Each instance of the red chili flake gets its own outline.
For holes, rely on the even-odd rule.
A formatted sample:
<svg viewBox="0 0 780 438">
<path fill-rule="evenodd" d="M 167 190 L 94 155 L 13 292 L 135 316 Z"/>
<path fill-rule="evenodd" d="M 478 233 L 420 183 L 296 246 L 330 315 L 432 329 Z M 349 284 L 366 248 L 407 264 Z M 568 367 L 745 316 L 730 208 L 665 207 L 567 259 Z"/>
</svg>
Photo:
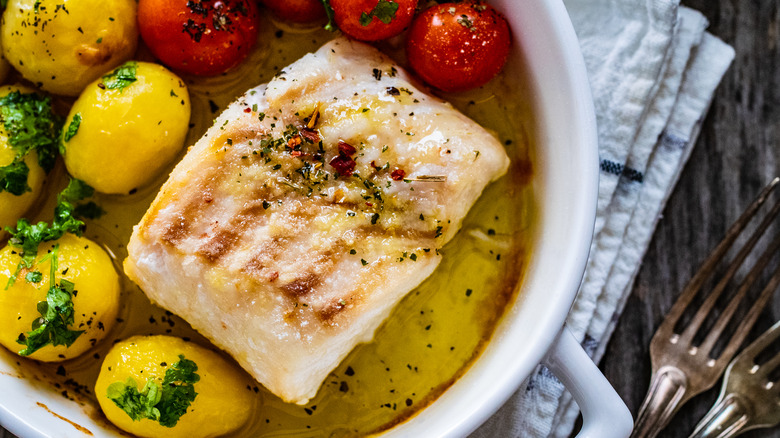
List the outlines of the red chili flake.
<svg viewBox="0 0 780 438">
<path fill-rule="evenodd" d="M 400 169 L 395 169 L 391 174 L 391 178 L 395 181 L 399 181 L 403 180 L 406 174 L 404 170 Z"/>
<path fill-rule="evenodd" d="M 366 202 L 366 206 L 371 207 L 373 207 L 374 204 L 370 202 Z"/>
<path fill-rule="evenodd" d="M 307 128 L 302 128 L 300 131 L 300 135 L 308 141 L 312 143 L 316 143 L 320 141 L 320 136 L 318 132 L 313 129 Z"/>
<path fill-rule="evenodd" d="M 252 109 L 248 107 L 244 109 L 244 112 L 247 113 L 251 113 L 252 111 Z"/>
<path fill-rule="evenodd" d="M 306 155 L 305 153 L 299 150 L 294 150 L 291 152 L 291 156 L 296 157 L 300 157 Z"/>
<path fill-rule="evenodd" d="M 355 161 L 351 158 L 342 154 L 340 154 L 332 159 L 329 164 L 341 175 L 346 176 L 350 176 L 352 175 L 356 165 Z"/>
<path fill-rule="evenodd" d="M 290 149 L 294 149 L 302 143 L 302 139 L 300 135 L 295 135 L 288 140 L 287 145 Z"/>
<path fill-rule="evenodd" d="M 340 140 L 338 144 L 338 149 L 340 154 L 348 157 L 353 155 L 356 153 L 356 149 L 352 146 L 345 142 Z"/>
</svg>

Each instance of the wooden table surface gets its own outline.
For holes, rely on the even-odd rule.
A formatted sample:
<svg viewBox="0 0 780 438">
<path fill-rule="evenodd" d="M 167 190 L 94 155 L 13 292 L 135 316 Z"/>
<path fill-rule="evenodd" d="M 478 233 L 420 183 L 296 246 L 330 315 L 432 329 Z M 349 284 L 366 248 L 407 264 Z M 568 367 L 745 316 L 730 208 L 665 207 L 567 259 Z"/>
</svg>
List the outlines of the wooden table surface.
<svg viewBox="0 0 780 438">
<path fill-rule="evenodd" d="M 665 209 L 629 300 L 600 366 L 635 416 L 649 386 L 650 366 L 648 346 L 654 332 L 686 283 L 712 248 L 719 242 L 728 226 L 751 201 L 760 188 L 775 176 L 780 176 L 780 0 L 684 0 L 683 4 L 703 12 L 710 21 L 709 31 L 733 46 L 737 56 L 718 90 L 693 153 Z M 719 381 L 714 389 L 693 399 L 683 407 L 661 436 L 666 438 L 687 437 L 718 396 L 720 385 Z M 780 291 L 771 306 L 762 315 L 752 335 L 758 334 L 780 318 Z M 745 433 L 745 437 L 780 437 L 780 427 Z"/>
<path fill-rule="evenodd" d="M 736 51 L 736 59 L 720 86 L 694 151 L 664 212 L 623 315 L 610 343 L 601 367 L 633 413 L 637 412 L 648 386 L 650 374 L 648 346 L 654 331 L 685 284 L 711 249 L 716 245 L 727 228 L 763 185 L 780 172 L 780 0 L 683 0 L 684 4 L 703 12 L 710 21 L 710 31 L 732 45 Z M 716 388 L 694 399 L 682 408 L 662 436 L 671 438 L 688 436 L 696 423 L 707 411 L 717 396 L 719 383 Z M 756 331 L 765 329 L 780 317 L 780 299 L 775 299 L 774 305 L 762 314 Z M 745 437 L 780 437 L 780 428 L 746 433 Z M 11 438 L 11 434 L 0 428 L 0 438 Z"/>
</svg>

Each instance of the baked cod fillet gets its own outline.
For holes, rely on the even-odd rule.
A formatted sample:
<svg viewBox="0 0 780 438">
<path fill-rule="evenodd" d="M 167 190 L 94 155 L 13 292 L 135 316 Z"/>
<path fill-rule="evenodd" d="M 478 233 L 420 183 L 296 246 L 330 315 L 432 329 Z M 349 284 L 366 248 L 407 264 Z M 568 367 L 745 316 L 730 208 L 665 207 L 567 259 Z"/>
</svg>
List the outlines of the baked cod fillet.
<svg viewBox="0 0 780 438">
<path fill-rule="evenodd" d="M 303 404 L 315 396 L 323 380 L 358 343 L 367 341 L 401 298 L 429 276 L 442 259 L 437 250 L 455 235 L 464 216 L 488 183 L 505 173 L 509 162 L 503 147 L 491 134 L 448 104 L 417 89 L 404 71 L 371 46 L 338 38 L 284 69 L 270 83 L 254 88 L 228 107 L 175 168 L 130 238 L 125 270 L 153 302 L 177 314 L 226 352 L 268 389 L 285 401 Z"/>
</svg>

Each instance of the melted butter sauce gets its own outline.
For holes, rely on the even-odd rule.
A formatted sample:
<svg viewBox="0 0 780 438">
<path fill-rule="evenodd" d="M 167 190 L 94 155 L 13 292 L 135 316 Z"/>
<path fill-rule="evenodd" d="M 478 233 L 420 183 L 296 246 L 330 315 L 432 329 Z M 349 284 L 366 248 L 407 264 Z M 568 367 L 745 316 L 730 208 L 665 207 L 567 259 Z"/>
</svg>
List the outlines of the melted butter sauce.
<svg viewBox="0 0 780 438">
<path fill-rule="evenodd" d="M 498 78 L 487 86 L 471 92 L 440 96 L 499 136 L 512 161 L 508 174 L 488 187 L 463 222 L 460 232 L 441 250 L 444 259 L 435 272 L 417 288 L 407 295 L 377 332 L 374 341 L 359 346 L 328 376 L 316 397 L 306 407 L 285 403 L 259 386 L 246 389 L 258 394 L 257 416 L 233 435 L 265 437 L 346 437 L 372 435 L 405 420 L 432 402 L 468 369 L 491 336 L 505 309 L 514 301 L 524 271 L 535 210 L 531 186 L 533 146 L 530 103 L 519 97 L 528 95 L 523 78 Z M 104 422 L 92 392 L 101 361 L 113 342 L 134 335 L 169 334 L 210 345 L 181 319 L 153 305 L 137 287 L 124 278 L 123 304 L 119 323 L 105 340 L 84 356 L 61 364 L 40 364 L 0 352 L 3 361 L 17 364 L 17 373 L 82 404 L 96 420 Z M 270 80 L 280 69 L 319 47 L 334 35 L 322 30 L 300 30 L 266 22 L 255 51 L 239 70 L 214 78 L 186 78 L 192 99 L 193 113 L 187 145 L 199 139 L 220 111 L 249 88 Z M 86 236 L 100 243 L 112 256 L 120 273 L 132 227 L 138 223 L 167 176 L 167 171 L 152 184 L 128 196 L 97 195 L 95 199 L 108 213 L 98 220 L 88 222 Z M 52 177 L 51 194 L 40 211 L 51 212 L 55 195 L 67 180 L 61 168 Z M 381 46 L 389 54 L 399 51 L 392 41 Z M 152 60 L 141 48 L 136 59 Z M 49 220 L 45 213 L 36 219 Z"/>
</svg>

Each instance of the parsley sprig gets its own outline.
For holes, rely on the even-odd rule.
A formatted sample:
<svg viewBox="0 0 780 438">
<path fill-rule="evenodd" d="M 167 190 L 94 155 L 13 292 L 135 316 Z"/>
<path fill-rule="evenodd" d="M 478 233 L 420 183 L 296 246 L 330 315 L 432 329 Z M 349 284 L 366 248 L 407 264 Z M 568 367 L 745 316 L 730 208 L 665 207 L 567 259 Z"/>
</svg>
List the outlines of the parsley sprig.
<svg viewBox="0 0 780 438">
<path fill-rule="evenodd" d="M 44 256 L 36 263 L 38 248 L 41 243 L 58 239 L 68 232 L 81 236 L 85 224 L 75 216 L 77 208 L 76 202 L 93 195 L 94 191 L 90 186 L 78 179 L 71 179 L 68 185 L 58 196 L 52 223 L 40 222 L 31 225 L 27 219 L 20 219 L 15 228 L 5 227 L 11 235 L 9 245 L 19 249 L 21 259 L 14 274 L 7 283 L 6 289 L 12 286 L 21 271 L 27 269 L 25 280 L 31 283 L 39 283 L 43 278 L 43 274 L 37 270 L 32 270 L 35 265 L 50 260 L 49 288 L 46 295 L 46 300 L 38 303 L 37 308 L 40 316 L 32 322 L 30 332 L 20 334 L 17 342 L 26 347 L 18 353 L 23 356 L 28 356 L 48 344 L 70 346 L 84 332 L 68 328 L 74 323 L 74 311 L 72 299 L 74 292 L 74 284 L 66 279 L 55 280 L 58 270 L 58 254 L 59 246 L 55 245 L 51 252 Z"/>
<path fill-rule="evenodd" d="M 74 311 L 72 299 L 74 291 L 74 283 L 64 279 L 60 280 L 58 285 L 55 280 L 58 268 L 58 254 L 59 246 L 55 245 L 51 252 L 42 258 L 40 263 L 50 259 L 50 286 L 46 296 L 46 300 L 38 303 L 37 309 L 41 316 L 32 322 L 32 331 L 20 335 L 16 342 L 26 347 L 18 353 L 22 356 L 28 356 L 43 347 L 50 344 L 55 346 L 62 345 L 69 347 L 84 331 L 80 330 L 71 330 L 67 327 L 74 323 Z"/>
<path fill-rule="evenodd" d="M 179 355 L 179 360 L 166 370 L 162 385 L 160 385 L 150 378 L 140 392 L 137 383 L 131 376 L 124 382 L 115 382 L 107 387 L 107 397 L 130 416 L 133 421 L 139 421 L 144 418 L 159 422 L 164 427 L 174 427 L 195 399 L 197 395 L 193 386 L 201 379 L 196 372 L 198 368 L 194 361 L 186 359 L 183 355 Z"/>
<path fill-rule="evenodd" d="M 137 72 L 138 63 L 134 61 L 129 61 L 118 67 L 110 73 L 102 77 L 102 83 L 105 88 L 112 89 L 122 90 L 126 87 L 137 81 L 136 70 Z"/>
<path fill-rule="evenodd" d="M 368 13 L 362 12 L 358 22 L 363 26 L 368 26 L 372 21 L 374 17 L 378 18 L 383 24 L 389 24 L 394 19 L 399 6 L 397 2 L 390 0 L 379 0 L 376 6 Z"/>
<path fill-rule="evenodd" d="M 362 12 L 358 20 L 361 25 L 365 27 L 371 24 L 374 17 L 378 18 L 383 24 L 388 24 L 395 18 L 399 5 L 396 1 L 390 0 L 378 0 L 377 4 L 369 13 Z M 323 28 L 334 33 L 338 28 L 335 22 L 335 13 L 330 3 L 330 0 L 321 0 L 324 6 L 328 20 L 327 24 Z"/>
<path fill-rule="evenodd" d="M 62 118 L 53 113 L 50 97 L 34 92 L 30 93 L 15 91 L 0 98 L 0 120 L 6 132 L 10 144 L 16 153 L 14 160 L 8 165 L 0 167 L 0 192 L 7 191 L 18 196 L 31 190 L 27 182 L 29 169 L 24 160 L 25 156 L 33 150 L 37 152 L 39 164 L 47 173 L 53 168 L 58 150 L 58 141 L 62 127 Z"/>
<path fill-rule="evenodd" d="M 69 232 L 78 236 L 82 234 L 85 224 L 77 218 L 76 211 L 80 206 L 76 206 L 77 202 L 94 194 L 94 189 L 79 179 L 71 179 L 68 185 L 57 197 L 57 203 L 54 213 L 54 218 L 51 224 L 42 221 L 32 225 L 26 218 L 19 219 L 15 228 L 6 227 L 5 229 L 12 235 L 8 244 L 21 250 L 21 260 L 14 274 L 9 280 L 6 289 L 13 285 L 19 273 L 24 269 L 31 269 L 35 263 L 39 245 L 44 242 L 58 239 Z"/>
</svg>

